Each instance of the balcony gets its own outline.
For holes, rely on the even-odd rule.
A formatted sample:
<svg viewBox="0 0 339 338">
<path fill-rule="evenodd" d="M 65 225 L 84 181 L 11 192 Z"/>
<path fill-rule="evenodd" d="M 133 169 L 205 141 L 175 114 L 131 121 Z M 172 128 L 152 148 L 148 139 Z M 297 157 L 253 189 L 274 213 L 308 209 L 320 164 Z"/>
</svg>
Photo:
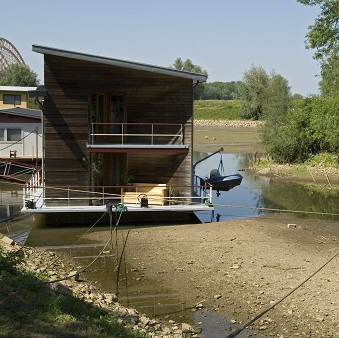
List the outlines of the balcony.
<svg viewBox="0 0 339 338">
<path fill-rule="evenodd" d="M 100 123 L 96 122 L 91 124 L 90 140 L 87 144 L 88 152 L 121 152 L 144 151 L 165 151 L 179 153 L 187 152 L 190 146 L 190 138 L 185 137 L 185 128 L 183 124 L 163 123 Z"/>
</svg>

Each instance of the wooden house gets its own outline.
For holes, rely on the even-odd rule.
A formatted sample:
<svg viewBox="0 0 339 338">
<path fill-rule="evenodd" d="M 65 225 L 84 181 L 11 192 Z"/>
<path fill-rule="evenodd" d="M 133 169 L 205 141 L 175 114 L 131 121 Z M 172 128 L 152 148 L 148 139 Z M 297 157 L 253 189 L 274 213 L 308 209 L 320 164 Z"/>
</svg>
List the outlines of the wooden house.
<svg viewBox="0 0 339 338">
<path fill-rule="evenodd" d="M 140 199 L 145 195 L 148 206 L 169 204 L 166 197 L 174 191 L 189 204 L 193 193 L 192 178 L 193 87 L 199 83 L 206 81 L 206 75 L 179 71 L 168 68 L 41 46 L 33 44 L 33 51 L 44 55 L 44 85 L 48 95 L 44 99 L 43 118 L 44 138 L 43 181 L 45 186 L 44 199 L 44 206 L 55 206 L 65 204 L 64 198 L 72 196 L 78 205 L 96 205 L 107 199 L 128 203 L 140 204 Z M 82 198 L 78 192 L 91 192 L 91 198 Z"/>
</svg>

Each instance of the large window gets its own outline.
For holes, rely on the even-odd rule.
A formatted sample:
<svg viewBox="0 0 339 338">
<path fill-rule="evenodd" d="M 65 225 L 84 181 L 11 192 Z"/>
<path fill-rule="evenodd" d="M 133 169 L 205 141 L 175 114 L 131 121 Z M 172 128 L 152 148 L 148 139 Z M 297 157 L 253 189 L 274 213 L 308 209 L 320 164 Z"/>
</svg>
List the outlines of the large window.
<svg viewBox="0 0 339 338">
<path fill-rule="evenodd" d="M 6 104 L 17 105 L 21 105 L 21 95 L 9 94 L 3 94 L 3 103 Z"/>
<path fill-rule="evenodd" d="M 20 141 L 22 138 L 21 133 L 22 135 L 22 133 L 21 129 L 13 128 L 9 128 L 5 129 L 0 129 L 0 141 L 4 141 L 13 142 Z"/>
</svg>

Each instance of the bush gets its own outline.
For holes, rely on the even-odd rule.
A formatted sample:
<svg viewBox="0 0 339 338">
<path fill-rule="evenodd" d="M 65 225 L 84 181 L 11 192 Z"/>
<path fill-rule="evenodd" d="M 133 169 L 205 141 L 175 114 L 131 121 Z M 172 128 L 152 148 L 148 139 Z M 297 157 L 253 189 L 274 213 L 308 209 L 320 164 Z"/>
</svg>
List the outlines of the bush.
<svg viewBox="0 0 339 338">
<path fill-rule="evenodd" d="M 313 155 L 323 152 L 328 152 L 333 154 L 337 154 L 339 150 L 339 136 L 338 132 L 339 124 L 339 97 L 325 98 L 314 96 L 314 97 L 298 100 L 294 102 L 294 107 L 290 109 L 285 117 L 281 116 L 277 118 L 272 115 L 268 117 L 261 134 L 263 143 L 267 151 L 275 161 L 282 163 L 302 162 L 307 160 Z"/>
</svg>

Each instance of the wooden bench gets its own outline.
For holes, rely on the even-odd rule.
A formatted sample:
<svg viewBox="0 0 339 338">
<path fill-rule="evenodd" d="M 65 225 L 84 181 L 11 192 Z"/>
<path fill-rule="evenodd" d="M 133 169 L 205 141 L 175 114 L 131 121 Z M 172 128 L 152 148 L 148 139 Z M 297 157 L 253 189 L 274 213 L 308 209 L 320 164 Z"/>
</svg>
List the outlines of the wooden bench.
<svg viewBox="0 0 339 338">
<path fill-rule="evenodd" d="M 139 183 L 138 183 L 133 183 L 132 187 L 127 187 L 121 188 L 121 199 L 122 203 L 128 204 L 130 203 L 135 204 L 139 204 L 142 196 L 146 195 L 149 205 L 163 205 L 167 204 L 168 191 L 166 185 L 166 184 Z"/>
</svg>

